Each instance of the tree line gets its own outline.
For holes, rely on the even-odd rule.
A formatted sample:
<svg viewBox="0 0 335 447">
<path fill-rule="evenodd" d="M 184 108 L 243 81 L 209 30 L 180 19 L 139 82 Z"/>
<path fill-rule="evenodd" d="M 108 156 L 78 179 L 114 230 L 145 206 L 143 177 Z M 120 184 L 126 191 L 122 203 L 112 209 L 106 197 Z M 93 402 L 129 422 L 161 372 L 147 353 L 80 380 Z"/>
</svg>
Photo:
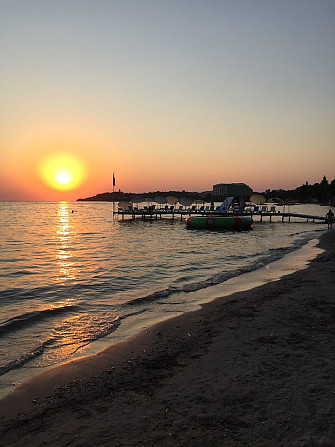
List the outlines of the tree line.
<svg viewBox="0 0 335 447">
<path fill-rule="evenodd" d="M 279 198 L 284 201 L 291 201 L 303 203 L 313 203 L 328 204 L 335 203 L 335 179 L 330 182 L 327 179 L 324 175 L 320 183 L 309 184 L 307 181 L 304 185 L 300 186 L 293 190 L 285 190 L 281 189 L 277 190 L 272 190 L 268 189 L 263 193 L 266 199 L 274 198 Z"/>
</svg>

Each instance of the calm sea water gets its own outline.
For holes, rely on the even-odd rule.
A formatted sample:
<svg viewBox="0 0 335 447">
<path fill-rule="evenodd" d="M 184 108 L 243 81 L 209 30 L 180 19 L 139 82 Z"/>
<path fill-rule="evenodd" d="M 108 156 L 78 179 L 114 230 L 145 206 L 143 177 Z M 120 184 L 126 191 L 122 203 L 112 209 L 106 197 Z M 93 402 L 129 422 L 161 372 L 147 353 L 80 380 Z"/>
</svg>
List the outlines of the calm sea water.
<svg viewBox="0 0 335 447">
<path fill-rule="evenodd" d="M 109 342 L 119 333 L 125 338 L 135 327 L 139 329 L 162 317 L 162 313 L 172 315 L 194 309 L 198 304 L 196 291 L 203 289 L 205 294 L 210 288 L 231 278 L 256 269 L 297 249 L 324 231 L 326 225 L 296 221 L 283 224 L 278 216 L 273 222 L 254 222 L 253 230 L 246 232 L 191 231 L 186 229 L 185 221 L 166 219 L 155 221 L 113 221 L 112 204 L 86 202 L 34 203 L 2 202 L 1 207 L 0 336 L 0 394 L 7 392 L 27 376 L 47 366 L 58 364 L 73 357 L 87 353 L 87 347 L 99 346 L 97 340 Z M 328 209 L 315 205 L 290 207 L 292 212 L 325 215 Z"/>
</svg>

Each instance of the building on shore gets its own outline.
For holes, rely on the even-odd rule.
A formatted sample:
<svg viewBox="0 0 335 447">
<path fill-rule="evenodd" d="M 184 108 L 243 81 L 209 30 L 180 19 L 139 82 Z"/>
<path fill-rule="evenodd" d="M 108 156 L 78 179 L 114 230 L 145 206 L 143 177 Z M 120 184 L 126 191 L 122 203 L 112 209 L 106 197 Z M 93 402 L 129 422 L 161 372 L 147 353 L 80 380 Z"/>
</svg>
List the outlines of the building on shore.
<svg viewBox="0 0 335 447">
<path fill-rule="evenodd" d="M 253 192 L 253 191 L 249 186 L 244 183 L 221 183 L 219 184 L 213 185 L 213 197 L 226 197 L 230 196 L 241 197 L 245 197 L 243 198 L 250 196 Z"/>
</svg>

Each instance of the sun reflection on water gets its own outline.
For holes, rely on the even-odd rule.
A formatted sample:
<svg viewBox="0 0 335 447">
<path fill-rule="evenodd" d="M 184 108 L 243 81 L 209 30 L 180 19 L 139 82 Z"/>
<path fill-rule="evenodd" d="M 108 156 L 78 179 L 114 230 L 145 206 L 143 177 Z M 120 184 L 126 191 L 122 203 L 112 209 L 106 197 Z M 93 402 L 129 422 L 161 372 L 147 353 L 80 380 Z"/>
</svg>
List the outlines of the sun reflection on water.
<svg viewBox="0 0 335 447">
<path fill-rule="evenodd" d="M 75 231 L 72 224 L 70 224 L 69 211 L 69 206 L 67 202 L 60 202 L 58 209 L 58 217 L 57 236 L 59 244 L 57 250 L 56 256 L 57 264 L 59 267 L 59 273 L 57 277 L 57 281 L 74 280 L 76 277 L 76 272 L 75 263 L 71 259 L 73 255 L 70 250 L 70 245 L 72 241 Z"/>
<path fill-rule="evenodd" d="M 84 312 L 80 314 L 71 316 L 57 323 L 53 329 L 51 335 L 52 342 L 49 350 L 45 352 L 43 360 L 50 364 L 51 364 L 55 361 L 63 360 L 89 344 L 93 341 L 105 336 L 116 330 L 120 323 L 120 319 L 115 314 L 111 314 L 107 320 L 101 319 L 101 317 Z"/>
</svg>

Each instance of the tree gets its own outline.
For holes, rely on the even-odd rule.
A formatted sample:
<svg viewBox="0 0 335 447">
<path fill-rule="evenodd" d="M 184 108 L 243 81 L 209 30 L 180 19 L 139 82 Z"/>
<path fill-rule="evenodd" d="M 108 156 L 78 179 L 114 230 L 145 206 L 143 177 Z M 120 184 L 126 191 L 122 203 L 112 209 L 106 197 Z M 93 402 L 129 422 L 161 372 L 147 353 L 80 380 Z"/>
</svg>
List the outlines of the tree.
<svg viewBox="0 0 335 447">
<path fill-rule="evenodd" d="M 332 196 L 335 197 L 335 178 L 330 184 L 330 191 Z"/>
<path fill-rule="evenodd" d="M 327 188 L 329 185 L 328 181 L 325 175 L 324 174 L 322 181 L 320 182 L 320 186 L 324 188 Z"/>
<path fill-rule="evenodd" d="M 331 195 L 330 188 L 328 181 L 325 175 L 324 175 L 322 180 L 319 185 L 317 196 L 318 201 L 322 203 L 329 203 L 331 199 Z"/>
</svg>

